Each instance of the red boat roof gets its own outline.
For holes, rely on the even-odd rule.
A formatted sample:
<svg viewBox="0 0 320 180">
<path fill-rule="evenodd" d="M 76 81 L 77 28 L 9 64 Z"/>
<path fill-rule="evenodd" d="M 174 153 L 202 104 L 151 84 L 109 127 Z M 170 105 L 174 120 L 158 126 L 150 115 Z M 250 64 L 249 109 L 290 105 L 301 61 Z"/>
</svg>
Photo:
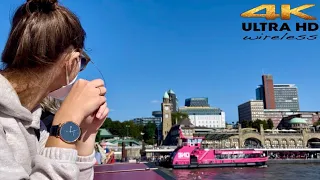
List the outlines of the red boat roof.
<svg viewBox="0 0 320 180">
<path fill-rule="evenodd" d="M 155 180 L 174 179 L 174 178 L 149 164 L 141 163 L 115 163 L 117 164 L 98 165 L 94 167 L 95 171 L 94 180 L 129 180 L 127 179 L 134 180 L 150 179 Z"/>
</svg>

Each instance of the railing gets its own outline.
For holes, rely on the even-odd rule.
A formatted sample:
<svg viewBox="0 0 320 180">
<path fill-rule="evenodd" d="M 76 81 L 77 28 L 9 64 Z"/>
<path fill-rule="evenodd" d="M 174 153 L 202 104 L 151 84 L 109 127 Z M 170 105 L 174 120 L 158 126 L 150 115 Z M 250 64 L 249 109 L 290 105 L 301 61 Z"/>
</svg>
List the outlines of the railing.
<svg viewBox="0 0 320 180">
<path fill-rule="evenodd" d="M 274 135 L 279 136 L 300 136 L 303 134 L 299 133 L 265 133 L 265 135 L 270 136 L 276 136 Z"/>
<path fill-rule="evenodd" d="M 206 134 L 204 135 L 209 134 L 239 134 L 238 130 L 237 132 L 233 131 L 235 132 L 197 132 L 194 134 Z"/>
</svg>

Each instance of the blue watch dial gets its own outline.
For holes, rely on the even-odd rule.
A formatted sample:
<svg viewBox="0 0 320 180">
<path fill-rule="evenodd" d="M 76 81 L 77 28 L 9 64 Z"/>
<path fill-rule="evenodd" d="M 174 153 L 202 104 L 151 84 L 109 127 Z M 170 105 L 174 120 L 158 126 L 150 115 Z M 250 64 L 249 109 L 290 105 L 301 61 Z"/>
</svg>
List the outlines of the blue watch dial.
<svg viewBox="0 0 320 180">
<path fill-rule="evenodd" d="M 79 138 L 81 134 L 81 130 L 79 126 L 76 124 L 72 122 L 67 122 L 61 126 L 60 129 L 60 138 L 64 141 L 68 143 L 76 142 L 75 141 Z"/>
</svg>

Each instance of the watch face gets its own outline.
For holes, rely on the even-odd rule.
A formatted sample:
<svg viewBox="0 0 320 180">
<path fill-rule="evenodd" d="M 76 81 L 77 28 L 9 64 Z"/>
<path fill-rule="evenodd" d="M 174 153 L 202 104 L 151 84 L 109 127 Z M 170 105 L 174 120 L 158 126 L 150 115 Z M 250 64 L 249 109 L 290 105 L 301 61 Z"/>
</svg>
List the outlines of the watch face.
<svg viewBox="0 0 320 180">
<path fill-rule="evenodd" d="M 63 124 L 60 129 L 60 138 L 67 143 L 72 143 L 79 139 L 80 135 L 81 135 L 81 131 L 80 127 L 76 124 L 72 122 L 68 122 L 64 124 Z"/>
</svg>

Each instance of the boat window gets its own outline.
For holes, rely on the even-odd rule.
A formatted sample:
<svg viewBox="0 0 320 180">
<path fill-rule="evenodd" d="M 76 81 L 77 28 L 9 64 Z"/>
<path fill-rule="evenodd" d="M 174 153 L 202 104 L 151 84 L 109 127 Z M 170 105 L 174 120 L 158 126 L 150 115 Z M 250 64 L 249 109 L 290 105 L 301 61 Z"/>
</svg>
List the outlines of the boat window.
<svg viewBox="0 0 320 180">
<path fill-rule="evenodd" d="M 215 155 L 216 159 L 236 159 L 251 158 L 258 158 L 263 157 L 263 154 L 217 154 Z"/>
</svg>

